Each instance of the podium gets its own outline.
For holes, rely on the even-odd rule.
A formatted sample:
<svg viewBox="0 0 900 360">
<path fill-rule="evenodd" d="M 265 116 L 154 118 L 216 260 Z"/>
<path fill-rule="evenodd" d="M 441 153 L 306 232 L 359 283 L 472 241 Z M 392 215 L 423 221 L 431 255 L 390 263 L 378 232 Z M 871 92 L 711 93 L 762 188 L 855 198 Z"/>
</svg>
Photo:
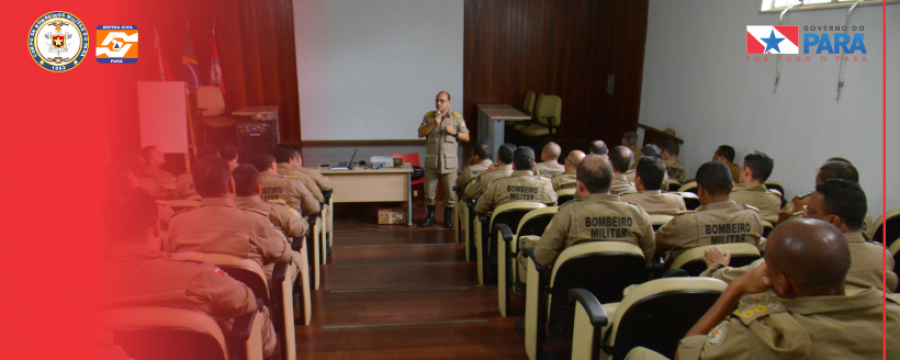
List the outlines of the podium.
<svg viewBox="0 0 900 360">
<path fill-rule="evenodd" d="M 638 124 L 638 128 L 642 128 L 645 130 L 644 135 L 644 140 L 642 146 L 649 144 L 653 144 L 658 146 L 662 149 L 663 142 L 668 139 L 672 139 L 673 140 L 680 145 L 683 144 L 683 140 L 675 136 L 666 133 L 653 127 L 646 125 L 642 124 Z"/>
</svg>

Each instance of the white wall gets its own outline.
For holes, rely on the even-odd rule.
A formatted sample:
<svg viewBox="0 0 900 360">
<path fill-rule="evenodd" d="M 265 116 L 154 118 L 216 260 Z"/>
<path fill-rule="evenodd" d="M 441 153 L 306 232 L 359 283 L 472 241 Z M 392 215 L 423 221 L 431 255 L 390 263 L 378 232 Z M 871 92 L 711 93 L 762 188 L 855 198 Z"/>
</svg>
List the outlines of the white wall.
<svg viewBox="0 0 900 360">
<path fill-rule="evenodd" d="M 435 109 L 434 98 L 440 90 L 451 92 L 453 102 L 452 111 L 462 112 L 464 0 L 293 0 L 302 132 L 304 140 L 384 140 L 417 138 L 417 128 L 426 112 Z"/>
<path fill-rule="evenodd" d="M 783 63 L 781 80 L 777 92 L 773 92 L 776 65 L 770 55 L 770 63 L 745 62 L 745 25 L 778 25 L 778 14 L 759 14 L 760 1 L 650 0 L 640 115 L 639 122 L 661 129 L 672 127 L 684 141 L 680 157 L 691 176 L 702 163 L 710 160 L 716 148 L 722 144 L 732 145 L 737 150 L 739 159 L 752 150 L 763 150 L 775 159 L 775 169 L 771 179 L 783 183 L 790 197 L 813 189 L 816 168 L 829 157 L 845 157 L 860 170 L 861 184 L 867 193 L 870 214 L 877 218 L 882 212 L 882 14 L 880 6 L 858 8 L 851 19 L 851 25 L 865 25 L 866 63 L 846 63 L 844 67 L 845 86 L 840 100 L 836 101 L 839 64 L 832 54 L 824 64 L 813 53 L 811 63 Z M 894 190 L 900 182 L 900 173 L 895 156 L 900 150 L 900 103 L 897 99 L 900 86 L 900 5 L 888 5 L 887 77 L 888 209 L 900 207 L 900 194 Z M 800 25 L 802 43 L 803 25 L 843 25 L 847 9 L 789 12 L 785 17 L 785 25 Z"/>
</svg>

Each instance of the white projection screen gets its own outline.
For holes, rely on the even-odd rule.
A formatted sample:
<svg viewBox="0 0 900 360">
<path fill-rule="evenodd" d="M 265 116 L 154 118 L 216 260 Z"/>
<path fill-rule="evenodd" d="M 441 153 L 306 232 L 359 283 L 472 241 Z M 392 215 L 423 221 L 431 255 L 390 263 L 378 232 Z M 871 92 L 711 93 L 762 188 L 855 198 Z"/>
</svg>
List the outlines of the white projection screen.
<svg viewBox="0 0 900 360">
<path fill-rule="evenodd" d="M 434 109 L 434 96 L 443 89 L 452 94 L 451 110 L 462 113 L 463 93 L 464 0 L 293 0 L 302 136 L 303 140 L 378 140 L 417 139 L 417 126 L 426 112 Z M 475 126 L 473 119 L 466 119 L 470 127 Z"/>
</svg>

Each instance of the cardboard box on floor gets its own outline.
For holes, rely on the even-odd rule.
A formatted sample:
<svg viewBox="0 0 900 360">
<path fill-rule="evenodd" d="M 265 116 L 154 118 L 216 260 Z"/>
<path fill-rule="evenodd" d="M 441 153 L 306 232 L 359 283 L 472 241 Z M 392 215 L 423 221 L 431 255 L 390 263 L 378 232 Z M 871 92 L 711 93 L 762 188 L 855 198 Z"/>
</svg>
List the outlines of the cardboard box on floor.
<svg viewBox="0 0 900 360">
<path fill-rule="evenodd" d="M 407 222 L 406 218 L 407 214 L 405 209 L 394 208 L 396 209 L 386 208 L 388 209 L 378 209 L 378 225 L 397 224 L 406 224 Z"/>
</svg>

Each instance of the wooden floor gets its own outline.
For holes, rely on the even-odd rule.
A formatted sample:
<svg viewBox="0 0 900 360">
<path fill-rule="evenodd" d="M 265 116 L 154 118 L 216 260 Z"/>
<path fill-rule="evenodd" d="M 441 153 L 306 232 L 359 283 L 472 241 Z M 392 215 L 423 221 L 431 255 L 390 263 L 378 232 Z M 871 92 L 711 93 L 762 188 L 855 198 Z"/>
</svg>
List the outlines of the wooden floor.
<svg viewBox="0 0 900 360">
<path fill-rule="evenodd" d="M 337 204 L 335 214 L 335 236 L 332 260 L 323 268 L 321 288 L 313 294 L 313 318 L 311 326 L 296 326 L 298 359 L 527 359 L 524 350 L 524 338 L 514 330 L 515 317 L 500 318 L 497 306 L 497 286 L 478 286 L 475 263 L 464 261 L 464 245 L 456 243 L 453 231 L 441 227 L 421 228 L 402 225 L 377 225 L 377 204 L 363 205 Z M 418 204 L 414 209 L 414 221 L 419 222 L 425 218 L 424 208 Z M 569 358 L 567 353 L 550 358 Z M 442 222 L 440 207 L 437 221 Z"/>
</svg>

